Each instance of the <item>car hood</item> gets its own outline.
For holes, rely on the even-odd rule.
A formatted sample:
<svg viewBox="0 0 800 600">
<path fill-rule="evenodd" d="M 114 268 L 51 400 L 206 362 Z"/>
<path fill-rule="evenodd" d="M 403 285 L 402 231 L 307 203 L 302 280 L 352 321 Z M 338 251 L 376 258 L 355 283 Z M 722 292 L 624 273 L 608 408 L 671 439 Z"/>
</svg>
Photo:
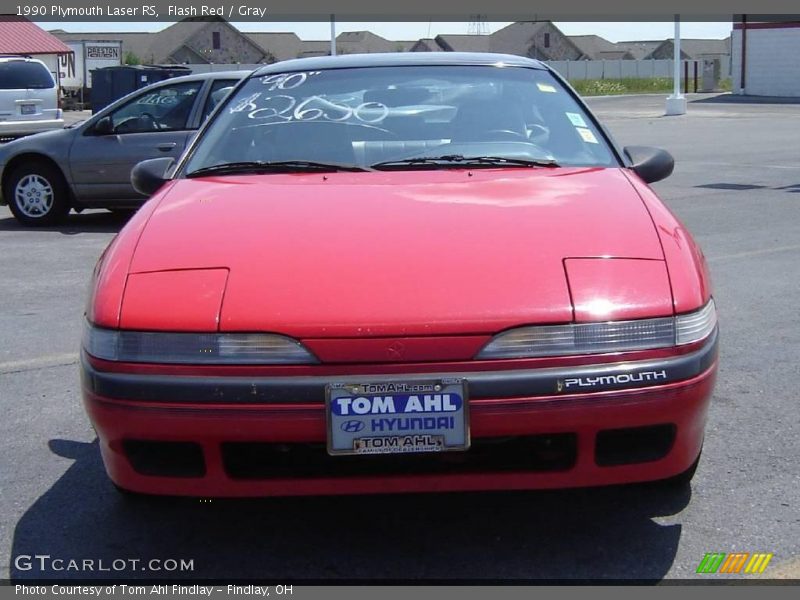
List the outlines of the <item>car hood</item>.
<svg viewBox="0 0 800 600">
<path fill-rule="evenodd" d="M 209 297 L 218 298 L 217 326 L 227 331 L 274 331 L 298 337 L 360 337 L 488 333 L 523 324 L 567 322 L 575 318 L 564 260 L 571 258 L 625 258 L 663 261 L 663 253 L 649 213 L 623 171 L 611 168 L 540 168 L 231 176 L 178 180 L 165 190 L 139 241 L 130 268 L 140 290 L 138 303 L 149 297 L 170 297 L 191 312 L 193 290 L 206 287 L 199 275 L 172 278 L 156 277 L 157 272 L 208 269 Z M 186 294 L 164 288 L 191 279 Z M 173 311 L 162 304 L 160 314 Z"/>
<path fill-rule="evenodd" d="M 0 145 L 0 163 L 5 162 L 4 158 L 9 157 L 24 151 L 33 150 L 40 152 L 46 152 L 53 149 L 54 144 L 59 144 L 73 136 L 75 131 L 74 129 L 54 129 L 24 136 Z"/>
</svg>

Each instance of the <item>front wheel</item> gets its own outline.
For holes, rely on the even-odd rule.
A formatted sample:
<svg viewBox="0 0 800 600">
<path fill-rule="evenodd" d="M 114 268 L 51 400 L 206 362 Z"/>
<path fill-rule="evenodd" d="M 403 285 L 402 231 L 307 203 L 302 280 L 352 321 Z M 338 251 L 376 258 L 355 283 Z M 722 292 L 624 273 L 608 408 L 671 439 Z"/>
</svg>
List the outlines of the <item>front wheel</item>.
<svg viewBox="0 0 800 600">
<path fill-rule="evenodd" d="M 9 205 L 11 211 L 19 222 L 27 226 L 45 226 L 57 224 L 64 219 L 70 208 L 66 184 L 60 172 L 54 167 L 47 164 L 34 162 L 17 167 L 10 175 L 4 194 Z"/>
</svg>

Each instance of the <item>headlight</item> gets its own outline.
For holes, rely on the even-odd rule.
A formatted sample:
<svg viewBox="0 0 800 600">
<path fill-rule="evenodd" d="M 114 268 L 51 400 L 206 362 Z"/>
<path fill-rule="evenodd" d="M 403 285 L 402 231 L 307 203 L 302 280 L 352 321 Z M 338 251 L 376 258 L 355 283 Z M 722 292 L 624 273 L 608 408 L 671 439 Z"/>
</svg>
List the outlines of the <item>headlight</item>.
<svg viewBox="0 0 800 600">
<path fill-rule="evenodd" d="M 682 345 L 692 343 L 704 339 L 713 331 L 717 324 L 717 315 L 714 302 L 711 299 L 702 309 L 688 314 L 679 315 L 675 318 L 676 324 L 676 345 Z"/>
<path fill-rule="evenodd" d="M 87 324 L 83 340 L 83 348 L 89 355 L 105 360 L 122 362 L 213 365 L 254 364 L 311 364 L 317 362 L 316 358 L 297 341 L 281 335 L 258 333 L 175 333 L 124 331 L 97 328 Z"/>
<path fill-rule="evenodd" d="M 673 317 L 598 323 L 522 327 L 499 334 L 489 341 L 477 355 L 476 359 L 492 359 L 561 356 L 631 351 L 661 348 L 687 344 L 701 340 L 711 334 L 718 322 L 714 303 L 711 299 L 704 307 L 697 311 Z"/>
</svg>

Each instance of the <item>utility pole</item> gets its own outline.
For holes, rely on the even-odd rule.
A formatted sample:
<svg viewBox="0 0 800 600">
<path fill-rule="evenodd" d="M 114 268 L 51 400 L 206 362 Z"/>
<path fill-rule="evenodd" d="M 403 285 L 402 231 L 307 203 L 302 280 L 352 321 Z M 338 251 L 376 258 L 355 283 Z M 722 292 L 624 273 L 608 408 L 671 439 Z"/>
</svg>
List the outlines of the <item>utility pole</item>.
<svg viewBox="0 0 800 600">
<path fill-rule="evenodd" d="M 674 85 L 673 94 L 666 99 L 666 115 L 682 115 L 686 113 L 687 107 L 686 98 L 681 92 L 680 84 L 681 68 L 680 29 L 680 18 L 678 14 L 675 15 L 674 46 L 674 64 L 673 83 Z"/>
<path fill-rule="evenodd" d="M 468 34 L 473 35 L 486 35 L 489 33 L 487 24 L 486 19 L 486 15 L 478 14 L 470 15 L 470 20 L 468 28 Z"/>
<path fill-rule="evenodd" d="M 336 38 L 335 21 L 335 17 L 333 13 L 330 16 L 331 40 L 331 46 L 330 55 L 335 57 L 336 53 Z"/>
</svg>

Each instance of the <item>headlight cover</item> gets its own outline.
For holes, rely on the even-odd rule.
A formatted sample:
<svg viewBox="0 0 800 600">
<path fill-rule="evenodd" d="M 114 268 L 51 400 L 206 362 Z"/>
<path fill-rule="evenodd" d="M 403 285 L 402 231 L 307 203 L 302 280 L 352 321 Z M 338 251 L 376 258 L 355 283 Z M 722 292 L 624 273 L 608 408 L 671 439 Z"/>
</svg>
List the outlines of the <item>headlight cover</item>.
<svg viewBox="0 0 800 600">
<path fill-rule="evenodd" d="M 481 360 L 578 355 L 643 350 L 683 345 L 699 341 L 711 334 L 718 322 L 713 299 L 697 311 L 672 317 L 597 323 L 520 327 L 497 335 L 484 346 L 475 358 Z"/>
<path fill-rule="evenodd" d="M 83 339 L 83 348 L 89 355 L 103 360 L 125 362 L 167 364 L 227 365 L 242 364 L 313 364 L 319 362 L 301 343 L 288 337 L 275 334 L 257 333 L 189 333 L 149 332 L 103 329 L 87 323 Z"/>
<path fill-rule="evenodd" d="M 704 307 L 699 310 L 694 312 L 676 316 L 676 345 L 683 345 L 702 340 L 712 333 L 717 324 L 717 314 L 713 298 Z"/>
</svg>

